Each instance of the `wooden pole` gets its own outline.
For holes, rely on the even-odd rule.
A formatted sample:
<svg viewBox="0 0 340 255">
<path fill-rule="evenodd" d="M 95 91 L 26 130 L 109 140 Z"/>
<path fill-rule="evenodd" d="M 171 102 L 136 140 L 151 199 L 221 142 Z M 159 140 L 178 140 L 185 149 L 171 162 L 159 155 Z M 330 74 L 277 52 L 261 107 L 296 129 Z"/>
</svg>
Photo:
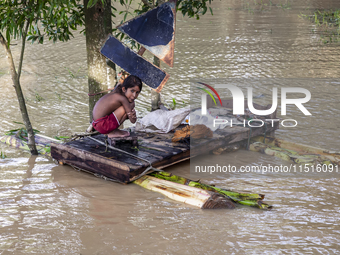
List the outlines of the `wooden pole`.
<svg viewBox="0 0 340 255">
<path fill-rule="evenodd" d="M 153 111 L 159 109 L 160 103 L 161 102 L 160 93 L 156 92 L 155 90 L 151 89 L 151 111 Z M 155 66 L 160 67 L 161 63 L 160 64 L 160 59 L 158 57 L 154 56 L 154 65 L 157 65 Z"/>
</svg>

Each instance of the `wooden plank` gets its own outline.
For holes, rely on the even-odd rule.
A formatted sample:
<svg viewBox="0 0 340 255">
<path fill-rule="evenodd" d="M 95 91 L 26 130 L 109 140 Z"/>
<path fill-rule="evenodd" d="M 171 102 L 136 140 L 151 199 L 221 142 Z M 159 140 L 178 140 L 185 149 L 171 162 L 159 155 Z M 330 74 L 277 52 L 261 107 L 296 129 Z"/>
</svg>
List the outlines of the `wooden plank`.
<svg viewBox="0 0 340 255">
<path fill-rule="evenodd" d="M 68 145 L 51 143 L 51 156 L 60 162 L 78 167 L 113 179 L 117 179 L 125 183 L 129 182 L 130 178 L 130 168 L 126 164 L 91 153 L 87 151 L 76 148 Z"/>
<path fill-rule="evenodd" d="M 158 92 L 160 92 L 163 87 L 169 78 L 168 74 L 139 55 L 130 49 L 110 34 L 108 38 L 102 47 L 100 52 L 106 57 L 116 64 L 129 73 L 138 77 L 146 84 Z"/>
<path fill-rule="evenodd" d="M 240 143 L 245 143 L 248 139 L 249 135 L 254 136 L 275 130 L 279 126 L 276 121 L 274 127 L 268 126 L 258 127 L 250 129 L 245 127 L 236 126 L 217 130 L 211 139 L 192 140 L 190 145 L 172 142 L 173 132 L 166 134 L 159 134 L 137 133 L 139 144 L 139 149 L 133 149 L 129 143 L 116 145 L 116 147 L 121 149 L 141 158 L 146 159 L 156 168 L 162 168 L 190 158 L 199 155 L 204 154 L 219 148 Z M 70 142 L 65 145 L 60 145 L 57 150 L 52 147 L 53 157 L 67 164 L 70 164 L 89 171 L 128 183 L 134 180 L 150 166 L 148 162 L 129 156 L 122 152 L 119 152 L 93 141 L 89 138 L 85 138 L 79 140 Z M 93 136 L 101 142 L 105 142 L 105 135 L 97 135 Z"/>
<path fill-rule="evenodd" d="M 148 164 L 135 158 L 131 156 L 127 156 L 126 154 L 111 149 L 99 143 L 97 143 L 89 138 L 85 138 L 67 143 L 69 145 L 73 147 L 77 148 L 81 150 L 85 150 L 91 153 L 96 154 L 109 159 L 115 160 L 119 162 L 122 162 L 128 166 L 132 169 L 138 168 L 138 167 L 147 165 Z M 129 153 L 139 157 L 144 158 L 152 162 L 156 161 L 159 159 L 151 154 L 145 153 L 141 150 L 135 149 L 129 142 L 125 145 L 123 144 L 117 145 L 117 147 Z M 105 143 L 105 135 L 97 135 L 93 137 L 100 142 Z"/>
<path fill-rule="evenodd" d="M 148 142 L 144 142 L 143 137 L 139 136 L 138 138 L 140 145 L 138 149 L 132 149 L 128 142 L 127 145 L 121 144 L 117 145 L 116 147 L 141 158 L 143 158 L 153 163 L 180 153 L 184 151 L 189 150 L 189 145 L 184 148 L 180 147 L 181 148 L 170 146 L 167 144 L 159 143 L 161 144 L 155 144 L 146 140 Z M 138 164 L 141 165 L 141 161 L 130 156 L 128 156 L 123 153 L 107 148 L 103 145 L 99 144 L 88 138 L 83 139 L 74 141 L 68 144 L 74 147 L 94 153 L 110 159 L 113 159 L 124 163 L 130 166 L 130 168 Z M 102 135 L 97 135 L 93 137 L 101 142 L 105 143 L 105 137 Z M 145 165 L 145 163 L 142 164 Z"/>
<path fill-rule="evenodd" d="M 109 148 L 105 151 L 105 146 L 95 142 L 88 138 L 85 138 L 76 140 L 63 145 L 53 145 L 51 151 L 53 155 L 52 157 L 61 162 L 75 166 L 113 179 L 117 179 L 123 182 L 127 183 L 133 180 L 137 176 L 141 174 L 149 165 L 147 162 L 136 159 L 121 152 L 115 151 Z M 186 150 L 173 147 L 165 146 L 162 144 L 153 145 L 152 143 L 146 143 L 145 148 L 142 146 L 137 150 L 130 150 L 126 147 L 123 149 L 141 158 L 146 159 L 151 163 L 153 167 L 162 167 L 179 162 L 190 157 L 190 151 L 188 146 Z M 96 139 L 103 142 L 106 137 L 102 135 L 95 135 Z"/>
</svg>

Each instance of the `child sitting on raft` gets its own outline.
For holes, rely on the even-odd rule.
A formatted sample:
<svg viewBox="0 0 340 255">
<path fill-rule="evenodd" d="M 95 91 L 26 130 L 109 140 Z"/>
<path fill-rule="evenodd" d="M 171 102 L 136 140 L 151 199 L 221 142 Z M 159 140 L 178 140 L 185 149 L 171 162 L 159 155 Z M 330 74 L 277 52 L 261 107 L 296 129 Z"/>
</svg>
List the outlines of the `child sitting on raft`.
<svg viewBox="0 0 340 255">
<path fill-rule="evenodd" d="M 123 84 L 118 85 L 112 93 L 109 93 L 102 97 L 96 104 L 93 110 L 93 122 L 92 124 L 95 129 L 102 134 L 107 134 L 109 138 L 118 137 L 125 137 L 131 134 L 127 131 L 119 130 L 118 127 L 128 118 L 133 124 L 137 120 L 135 108 L 135 100 L 138 96 L 142 89 L 142 84 L 141 79 L 135 76 L 131 75 L 124 80 Z"/>
</svg>

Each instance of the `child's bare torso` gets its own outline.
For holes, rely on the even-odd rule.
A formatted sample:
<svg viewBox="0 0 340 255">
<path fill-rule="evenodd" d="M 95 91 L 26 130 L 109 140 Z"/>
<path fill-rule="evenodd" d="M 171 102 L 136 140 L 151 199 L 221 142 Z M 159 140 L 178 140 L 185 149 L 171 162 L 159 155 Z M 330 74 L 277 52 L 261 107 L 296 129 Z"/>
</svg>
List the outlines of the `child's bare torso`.
<svg viewBox="0 0 340 255">
<path fill-rule="evenodd" d="M 135 108 L 135 104 L 133 101 L 131 104 L 125 96 L 118 93 L 110 93 L 108 94 L 107 94 L 101 98 L 99 100 L 96 104 L 93 111 L 93 119 L 96 120 L 100 118 L 110 114 L 120 107 L 121 106 L 123 106 L 126 112 L 131 112 L 131 110 Z"/>
</svg>

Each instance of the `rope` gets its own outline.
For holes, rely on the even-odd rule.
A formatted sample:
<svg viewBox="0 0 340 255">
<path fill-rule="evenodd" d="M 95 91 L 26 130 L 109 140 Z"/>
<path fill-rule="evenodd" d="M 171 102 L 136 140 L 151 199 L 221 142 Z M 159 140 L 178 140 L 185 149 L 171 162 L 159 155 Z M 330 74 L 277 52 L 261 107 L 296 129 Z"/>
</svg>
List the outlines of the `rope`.
<svg viewBox="0 0 340 255">
<path fill-rule="evenodd" d="M 90 97 L 104 93 L 115 89 L 115 87 L 102 91 L 101 91 L 97 93 L 91 93 L 93 94 L 89 93 L 88 94 L 89 98 Z"/>
<path fill-rule="evenodd" d="M 70 139 L 67 140 L 67 142 L 70 142 L 78 139 L 83 138 L 87 136 L 90 136 L 95 135 L 100 133 L 97 131 L 92 132 L 88 133 L 88 132 L 76 134 L 72 135 Z"/>
<path fill-rule="evenodd" d="M 249 125 L 249 132 L 247 144 L 247 150 L 249 150 L 250 141 L 252 134 L 252 129 Z"/>
<path fill-rule="evenodd" d="M 92 172 L 78 167 L 71 164 L 67 164 L 70 165 L 74 170 L 78 171 L 82 171 L 93 175 L 96 177 L 104 179 L 106 181 L 110 181 L 119 183 L 124 184 L 126 183 L 119 181 L 121 180 L 109 178 L 103 175 L 98 175 L 100 174 L 94 173 Z"/>
<path fill-rule="evenodd" d="M 116 148 L 101 141 L 90 136 L 89 137 L 90 139 L 111 149 L 119 152 L 124 153 L 130 156 L 143 161 L 147 162 L 149 165 L 143 172 L 136 177 L 135 177 L 131 180 L 134 181 L 145 175 L 151 170 L 153 170 L 150 172 L 156 171 L 160 172 L 163 170 L 158 169 L 153 167 L 151 162 L 146 159 L 142 158 L 130 153 L 120 149 Z"/>
<path fill-rule="evenodd" d="M 117 179 L 114 179 L 106 177 L 106 176 L 95 173 L 92 172 L 78 167 L 71 164 L 67 164 L 69 165 L 75 170 L 85 172 L 94 175 L 95 177 L 104 179 L 106 181 L 110 181 L 123 184 L 127 184 L 126 183 L 121 181 Z M 150 170 L 150 167 L 149 167 L 140 174 L 132 179 L 131 182 L 132 182 L 138 179 L 147 174 L 148 174 L 149 170 L 150 172 L 150 173 L 154 171 L 158 171 L 161 172 L 161 170 L 154 168 L 153 167 L 153 171 L 151 171 Z"/>
</svg>

